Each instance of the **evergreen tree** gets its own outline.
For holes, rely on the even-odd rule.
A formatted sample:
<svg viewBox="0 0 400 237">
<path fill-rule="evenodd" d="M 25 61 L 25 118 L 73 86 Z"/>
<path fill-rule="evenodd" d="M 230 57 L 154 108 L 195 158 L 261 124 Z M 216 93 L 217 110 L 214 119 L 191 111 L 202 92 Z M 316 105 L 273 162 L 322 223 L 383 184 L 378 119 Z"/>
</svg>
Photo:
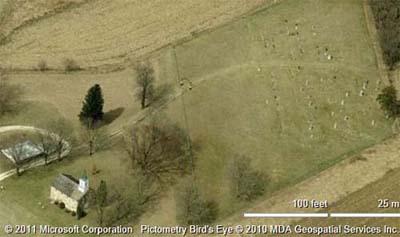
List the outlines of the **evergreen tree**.
<svg viewBox="0 0 400 237">
<path fill-rule="evenodd" d="M 100 85 L 96 84 L 94 86 L 89 89 L 84 101 L 82 109 L 79 115 L 79 117 L 80 121 L 86 124 L 90 125 L 94 123 L 103 119 L 103 115 L 104 115 L 103 109 L 104 101 L 101 88 Z"/>
</svg>

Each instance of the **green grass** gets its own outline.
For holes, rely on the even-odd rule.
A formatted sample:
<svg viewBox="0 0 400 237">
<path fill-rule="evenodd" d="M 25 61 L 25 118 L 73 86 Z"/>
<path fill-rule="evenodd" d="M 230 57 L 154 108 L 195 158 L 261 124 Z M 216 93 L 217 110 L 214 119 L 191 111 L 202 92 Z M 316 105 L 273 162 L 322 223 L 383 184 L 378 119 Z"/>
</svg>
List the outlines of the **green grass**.
<svg viewBox="0 0 400 237">
<path fill-rule="evenodd" d="M 96 188 L 102 179 L 106 180 L 110 190 L 115 190 L 114 187 L 122 188 L 124 183 L 130 178 L 128 169 L 124 159 L 121 158 L 125 155 L 120 149 L 114 149 L 97 153 L 91 157 L 85 155 L 77 157 L 69 157 L 60 162 L 55 162 L 47 166 L 33 169 L 23 173 L 21 177 L 15 176 L 5 180 L 0 184 L 5 187 L 5 191 L 0 191 L 0 205 L 3 215 L 9 215 L 7 219 L 0 214 L 0 225 L 10 224 L 8 223 L 19 224 L 23 223 L 32 224 L 46 224 L 62 226 L 78 224 L 82 225 L 85 224 L 96 225 L 96 212 L 92 209 L 87 216 L 79 221 L 74 217 L 50 203 L 49 197 L 51 184 L 58 174 L 63 173 L 71 174 L 76 177 L 80 177 L 84 170 L 88 171 L 91 188 Z M 100 172 L 94 176 L 91 173 L 93 163 Z M 39 202 L 46 206 L 43 210 Z"/>
</svg>

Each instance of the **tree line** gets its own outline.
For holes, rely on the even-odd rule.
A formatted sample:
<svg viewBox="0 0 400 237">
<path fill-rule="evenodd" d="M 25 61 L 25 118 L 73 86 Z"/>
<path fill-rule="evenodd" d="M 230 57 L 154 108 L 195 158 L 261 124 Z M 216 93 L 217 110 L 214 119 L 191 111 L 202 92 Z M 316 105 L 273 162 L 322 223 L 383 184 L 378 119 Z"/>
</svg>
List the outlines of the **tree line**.
<svg viewBox="0 0 400 237">
<path fill-rule="evenodd" d="M 375 20 L 379 35 L 380 44 L 382 48 L 383 52 L 383 57 L 386 63 L 392 70 L 400 60 L 400 0 L 370 0 L 369 3 L 370 3 Z"/>
</svg>

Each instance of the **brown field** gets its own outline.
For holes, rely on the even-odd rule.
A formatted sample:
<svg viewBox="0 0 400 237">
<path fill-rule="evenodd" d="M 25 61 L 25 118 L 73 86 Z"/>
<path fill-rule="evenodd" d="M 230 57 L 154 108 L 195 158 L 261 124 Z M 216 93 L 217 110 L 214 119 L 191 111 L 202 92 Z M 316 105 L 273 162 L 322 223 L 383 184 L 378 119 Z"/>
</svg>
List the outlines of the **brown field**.
<svg viewBox="0 0 400 237">
<path fill-rule="evenodd" d="M 388 199 L 392 201 L 400 201 L 400 184 L 398 181 L 400 178 L 400 169 L 396 169 L 390 171 L 383 177 L 375 182 L 368 185 L 356 192 L 349 195 L 332 205 L 332 207 L 328 209 L 328 212 L 351 213 L 351 212 L 360 213 L 399 213 L 399 208 L 378 208 L 378 199 Z M 385 225 L 398 227 L 399 223 L 398 218 L 339 218 L 321 219 L 315 218 L 317 219 L 305 219 L 297 223 L 304 226 L 318 226 L 341 225 L 361 226 L 365 225 L 370 226 L 379 226 L 381 227 Z M 362 235 L 366 237 L 370 235 Z"/>
<path fill-rule="evenodd" d="M 83 2 L 88 0 L 1 0 L 3 1 L 0 5 L 0 24 L 1 28 L 0 30 L 1 34 L 6 35 L 11 34 L 14 30 L 42 17 L 60 11 L 66 7 L 74 5 L 74 4 Z"/>
<path fill-rule="evenodd" d="M 95 67 L 122 63 L 127 60 L 134 59 L 180 39 L 193 35 L 201 31 L 220 25 L 248 12 L 268 0 L 249 1 L 245 0 L 229 1 L 231 0 L 213 1 L 181 0 L 168 1 L 146 0 L 135 1 L 117 0 L 103 0 L 101 1 L 91 1 L 76 8 L 69 9 L 46 19 L 47 20 L 33 22 L 10 36 L 6 44 L 0 46 L 0 52 L 3 56 L 0 60 L 0 64 L 4 67 L 31 69 L 37 66 L 40 60 L 46 60 L 51 68 L 61 68 L 63 59 L 70 58 L 76 60 L 81 67 Z"/>
</svg>

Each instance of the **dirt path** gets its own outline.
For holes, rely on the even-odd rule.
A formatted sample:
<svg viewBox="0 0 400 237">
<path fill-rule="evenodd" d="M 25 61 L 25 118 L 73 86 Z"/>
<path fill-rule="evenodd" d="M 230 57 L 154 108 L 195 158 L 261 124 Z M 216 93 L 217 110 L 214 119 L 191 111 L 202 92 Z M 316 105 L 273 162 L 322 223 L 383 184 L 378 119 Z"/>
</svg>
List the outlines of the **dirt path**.
<svg viewBox="0 0 400 237">
<path fill-rule="evenodd" d="M 45 130 L 38 128 L 37 128 L 30 126 L 24 126 L 16 125 L 14 126 L 6 126 L 0 127 L 0 133 L 3 133 L 13 131 L 25 131 L 42 132 L 42 133 L 46 132 Z M 27 167 L 21 168 L 21 173 L 25 170 L 44 165 L 45 163 L 43 159 L 41 159 L 28 165 Z M 16 171 L 17 170 L 13 169 L 2 173 L 0 173 L 0 181 L 1 181 L 16 174 Z M 63 157 L 67 156 L 70 152 L 70 145 L 67 143 L 66 147 L 68 148 L 66 149 L 62 152 L 61 157 Z M 57 155 L 54 155 L 49 157 L 48 162 L 51 162 L 58 159 Z M 51 134 L 51 136 L 57 136 L 59 135 L 54 134 Z"/>
</svg>

